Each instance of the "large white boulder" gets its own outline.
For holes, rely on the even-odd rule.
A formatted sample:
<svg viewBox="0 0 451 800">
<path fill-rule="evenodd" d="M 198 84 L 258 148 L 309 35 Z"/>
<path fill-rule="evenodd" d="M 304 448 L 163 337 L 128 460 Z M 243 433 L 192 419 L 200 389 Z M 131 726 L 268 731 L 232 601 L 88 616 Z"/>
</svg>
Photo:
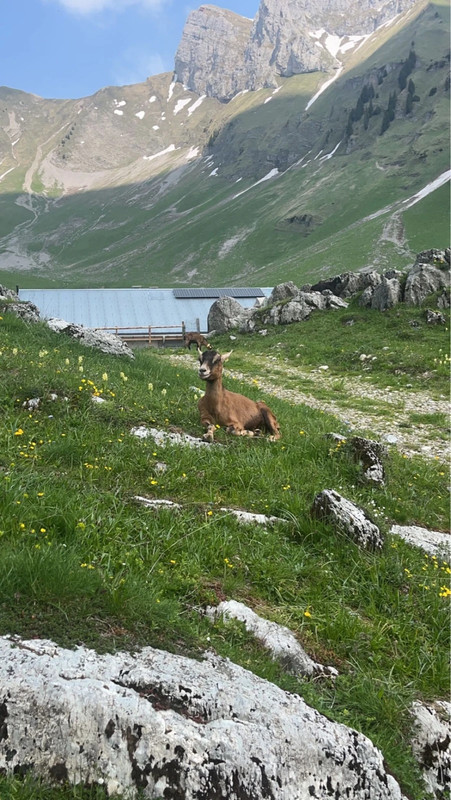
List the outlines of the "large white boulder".
<svg viewBox="0 0 451 800">
<path fill-rule="evenodd" d="M 136 797 L 139 788 L 147 798 L 167 797 L 200 800 L 223 798 L 230 800 L 300 800 L 329 797 L 357 800 L 402 800 L 399 785 L 386 771 L 381 753 L 365 736 L 343 725 L 334 723 L 307 705 L 298 695 L 290 694 L 225 659 L 212 654 L 199 661 L 149 648 L 136 655 L 124 653 L 101 655 L 82 647 L 68 651 L 48 641 L 27 641 L 0 636 L 0 772 L 11 774 L 28 770 L 49 780 L 104 785 L 107 792 Z"/>
</svg>

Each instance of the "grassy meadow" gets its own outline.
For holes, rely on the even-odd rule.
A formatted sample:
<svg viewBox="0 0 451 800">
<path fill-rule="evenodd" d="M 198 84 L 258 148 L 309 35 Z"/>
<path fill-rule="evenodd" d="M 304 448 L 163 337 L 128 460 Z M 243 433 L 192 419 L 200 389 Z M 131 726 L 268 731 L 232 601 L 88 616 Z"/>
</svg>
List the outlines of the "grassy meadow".
<svg viewBox="0 0 451 800">
<path fill-rule="evenodd" d="M 412 523 L 439 530 L 449 529 L 448 467 L 437 459 L 407 458 L 391 447 L 386 464 L 387 479 L 384 488 L 366 486 L 348 450 L 327 438 L 329 432 L 349 434 L 346 423 L 317 409 L 264 396 L 279 419 L 283 435 L 279 442 L 235 437 L 218 430 L 217 445 L 195 449 L 174 445 L 163 447 L 132 435 L 131 428 L 140 425 L 201 435 L 196 399 L 203 388 L 193 368 L 171 363 L 168 351 L 137 350 L 135 360 L 110 357 L 50 331 L 44 324 L 29 326 L 3 310 L 0 317 L 0 634 L 50 638 L 66 648 L 82 644 L 102 652 L 152 646 L 197 657 L 208 647 L 291 692 L 296 692 L 329 717 L 363 731 L 382 751 L 389 767 L 411 800 L 425 800 L 424 786 L 409 747 L 411 724 L 408 710 L 412 700 L 446 697 L 449 686 L 449 563 L 430 556 L 387 534 L 392 523 Z M 259 336 L 237 336 L 229 368 L 240 368 L 272 354 L 276 360 L 271 380 L 284 382 L 283 366 L 302 362 L 306 369 L 327 363 L 338 379 L 361 370 L 360 351 L 378 354 L 366 378 L 376 386 L 400 387 L 411 393 L 427 390 L 433 398 L 448 393 L 448 326 L 408 326 L 408 320 L 421 318 L 421 309 L 379 314 L 359 310 L 354 325 L 346 326 L 345 312 L 317 314 L 311 321 Z M 225 598 L 243 601 L 267 618 L 289 626 L 312 657 L 339 670 L 336 681 L 297 679 L 284 673 L 238 622 L 210 624 L 197 610 Z M 309 513 L 314 496 L 324 488 L 335 489 L 367 511 L 387 536 L 381 554 L 365 552 Z M 47 787 L 29 778 L 0 777 L 0 800 L 101 800 L 102 788 Z M 270 527 L 240 525 L 222 506 L 275 515 L 285 521 Z M 136 495 L 175 500 L 183 509 L 154 511 L 137 502 Z M 256 382 L 245 385 L 228 377 L 227 386 L 256 398 L 263 397 Z M 444 421 L 431 418 L 429 424 L 443 436 Z M 221 352 L 232 347 L 228 336 L 217 339 Z M 36 410 L 28 406 L 32 398 L 41 398 Z"/>
</svg>

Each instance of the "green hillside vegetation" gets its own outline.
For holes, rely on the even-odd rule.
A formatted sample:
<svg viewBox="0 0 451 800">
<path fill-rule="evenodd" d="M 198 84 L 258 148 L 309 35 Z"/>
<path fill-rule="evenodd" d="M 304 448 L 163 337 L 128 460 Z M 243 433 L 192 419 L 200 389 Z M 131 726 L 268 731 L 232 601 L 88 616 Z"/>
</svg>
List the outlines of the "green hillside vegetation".
<svg viewBox="0 0 451 800">
<path fill-rule="evenodd" d="M 154 132 L 131 115 L 113 118 L 112 104 L 117 96 L 126 97 L 128 105 L 143 100 L 154 90 L 160 107 L 165 108 L 170 75 L 159 76 L 137 86 L 106 89 L 82 101 L 42 101 L 51 103 L 48 118 L 35 117 L 45 127 L 39 138 L 33 126 L 15 148 L 21 165 L 2 179 L 0 201 L 0 248 L 3 284 L 36 286 L 223 285 L 271 285 L 289 278 L 300 284 L 349 269 L 407 267 L 418 250 L 449 245 L 449 192 L 442 186 L 406 211 L 403 203 L 449 169 L 449 8 L 443 3 L 421 4 L 393 25 L 381 29 L 350 56 L 343 72 L 306 112 L 306 105 L 326 76 L 314 73 L 281 80 L 279 92 L 268 89 L 241 94 L 225 105 L 209 98 L 183 124 L 169 111 L 164 130 Z M 22 182 L 36 152 L 36 142 L 40 143 L 42 158 L 58 144 L 55 159 L 75 170 L 83 169 L 83 158 L 91 168 L 104 169 L 116 156 L 117 166 L 100 185 L 54 197 L 62 190 L 53 184 L 43 189 L 41 162 L 27 173 L 36 194 L 23 194 Z M 142 154 L 167 148 L 169 142 L 179 148 L 167 154 L 161 167 L 143 160 Z M 277 168 L 280 174 L 255 186 L 256 181 Z M 199 145 L 198 159 L 186 160 L 188 150 Z M 174 97 L 183 96 L 182 87 L 176 86 Z"/>
<path fill-rule="evenodd" d="M 449 685 L 449 563 L 430 557 L 386 533 L 392 523 L 410 523 L 447 531 L 450 519 L 445 467 L 438 459 L 408 458 L 390 447 L 385 488 L 372 488 L 362 483 L 360 469 L 345 445 L 338 446 L 326 433 L 349 434 L 349 427 L 337 417 L 272 396 L 265 398 L 280 420 L 283 436 L 279 442 L 234 437 L 218 430 L 218 446 L 196 450 L 176 446 L 160 447 L 130 434 L 137 424 L 201 435 L 196 399 L 202 387 L 191 362 L 175 363 L 171 351 L 139 350 L 134 361 L 109 357 L 56 334 L 42 324 L 28 326 L 3 310 L 0 321 L 0 506 L 0 633 L 49 638 L 68 648 L 82 643 L 101 652 L 153 646 L 198 657 L 208 647 L 290 691 L 296 692 L 329 717 L 361 730 L 381 748 L 389 766 L 411 800 L 424 800 L 425 792 L 409 746 L 411 727 L 408 709 L 412 700 L 446 697 Z M 264 376 L 266 359 L 273 358 L 272 381 L 288 386 L 290 367 L 301 363 L 311 374 L 311 390 L 315 396 L 315 368 L 327 362 L 340 395 L 342 376 L 359 372 L 359 353 L 370 352 L 378 357 L 365 379 L 374 386 L 403 387 L 412 395 L 426 388 L 433 398 L 447 393 L 448 327 L 424 325 L 423 309 L 402 309 L 379 314 L 352 307 L 345 311 L 317 314 L 310 321 L 258 336 L 237 336 L 229 366 Z M 289 626 L 313 658 L 340 670 L 336 682 L 296 680 L 272 662 L 238 622 L 209 624 L 196 609 L 224 598 L 240 599 L 267 618 Z M 325 488 L 335 489 L 366 510 L 387 536 L 381 554 L 365 552 L 309 513 L 315 494 Z M 101 800 L 102 789 L 51 789 L 17 777 L 0 779 L 0 797 L 21 800 Z M 268 528 L 241 526 L 221 507 L 234 507 L 278 516 L 287 521 Z M 432 440 L 446 436 L 446 421 L 425 411 L 410 422 L 426 424 Z M 135 500 L 136 495 L 174 500 L 182 505 L 182 511 L 152 511 Z M 263 396 L 256 379 L 243 383 L 228 377 L 225 384 L 257 399 Z M 33 412 L 22 404 L 39 396 L 42 404 Z M 218 350 L 230 349 L 230 338 L 218 338 Z M 95 405 L 93 395 L 108 402 Z"/>
</svg>

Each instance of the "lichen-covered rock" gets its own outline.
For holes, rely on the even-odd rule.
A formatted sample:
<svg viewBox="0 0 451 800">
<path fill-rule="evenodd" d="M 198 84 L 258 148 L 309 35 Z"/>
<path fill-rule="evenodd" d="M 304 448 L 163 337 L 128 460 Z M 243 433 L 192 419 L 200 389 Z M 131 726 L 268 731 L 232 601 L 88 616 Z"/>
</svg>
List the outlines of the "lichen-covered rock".
<svg viewBox="0 0 451 800">
<path fill-rule="evenodd" d="M 135 357 L 132 350 L 128 346 L 120 337 L 106 331 L 87 328 L 74 323 L 70 323 L 60 319 L 52 318 L 47 320 L 47 324 L 53 331 L 65 334 L 77 340 L 83 345 L 97 349 L 107 354 L 125 356 L 132 359 Z"/>
<path fill-rule="evenodd" d="M 363 437 L 353 436 L 349 443 L 355 458 L 361 463 L 362 467 L 363 480 L 369 483 L 379 486 L 383 486 L 385 481 L 385 472 L 383 463 L 383 459 L 387 456 L 387 448 L 383 445 L 376 441 L 370 440 Z"/>
<path fill-rule="evenodd" d="M 287 627 L 263 618 L 244 604 L 233 600 L 223 601 L 216 607 L 207 607 L 204 614 L 214 621 L 219 615 L 229 619 L 236 619 L 244 623 L 246 630 L 256 637 L 265 649 L 269 650 L 273 659 L 279 662 L 284 669 L 293 674 L 299 676 L 327 675 L 334 676 L 338 674 L 337 670 L 331 667 L 326 667 L 316 662 L 309 656 L 293 634 Z"/>
<path fill-rule="evenodd" d="M 445 325 L 446 321 L 445 317 L 442 313 L 427 309 L 426 314 L 426 323 L 430 325 L 437 325 L 435 324 Z"/>
<path fill-rule="evenodd" d="M 401 789 L 393 777 L 386 772 L 382 755 L 365 736 L 343 725 L 332 722 L 308 706 L 299 696 L 286 692 L 225 659 L 209 653 L 200 661 L 149 648 L 135 655 L 123 653 L 100 655 L 84 648 L 65 650 L 48 641 L 24 641 L 1 637 L 0 648 L 0 771 L 9 774 L 31 771 L 47 780 L 74 783 L 94 784 L 101 782 L 108 796 L 114 793 L 136 798 L 139 789 L 148 799 L 164 797 L 187 800 L 301 800 L 330 797 L 341 800 L 401 800 Z"/>
<path fill-rule="evenodd" d="M 412 712 L 415 722 L 415 734 L 412 744 L 413 751 L 422 771 L 427 789 L 437 800 L 444 800 L 450 797 L 451 777 L 451 703 L 446 701 L 437 701 L 430 706 L 418 701 L 412 705 Z"/>
<path fill-rule="evenodd" d="M 311 509 L 312 515 L 330 522 L 337 530 L 350 538 L 363 549 L 376 550 L 382 548 L 383 540 L 380 530 L 369 518 L 363 510 L 333 490 L 326 489 L 320 492 L 315 498 Z"/>
</svg>

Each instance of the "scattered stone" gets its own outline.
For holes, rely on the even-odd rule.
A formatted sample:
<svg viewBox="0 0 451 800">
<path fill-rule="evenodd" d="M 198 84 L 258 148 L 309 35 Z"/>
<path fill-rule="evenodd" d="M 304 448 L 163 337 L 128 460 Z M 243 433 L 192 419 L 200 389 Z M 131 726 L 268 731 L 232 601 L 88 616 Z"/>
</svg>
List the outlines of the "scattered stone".
<svg viewBox="0 0 451 800">
<path fill-rule="evenodd" d="M 413 751 L 422 771 L 427 790 L 438 800 L 444 800 L 448 797 L 451 784 L 451 748 L 450 744 L 451 722 L 451 703 L 444 701 L 437 701 L 430 706 L 418 701 L 413 704 L 411 711 L 414 718 L 416 731 L 412 744 Z"/>
<path fill-rule="evenodd" d="M 426 312 L 426 324 L 436 324 L 445 325 L 446 321 L 445 317 L 442 313 L 438 312 L 428 309 Z"/>
<path fill-rule="evenodd" d="M 156 509 L 172 508 L 173 509 L 179 510 L 183 507 L 181 505 L 175 502 L 165 499 L 149 498 L 142 496 L 134 496 L 135 500 L 148 507 Z"/>
<path fill-rule="evenodd" d="M 384 434 L 382 437 L 383 440 L 389 444 L 396 444 L 398 440 L 398 437 L 393 434 Z"/>
<path fill-rule="evenodd" d="M 300 696 L 284 691 L 229 661 L 210 653 L 201 661 L 146 647 L 139 654 L 121 653 L 100 655 L 83 647 L 68 651 L 48 641 L 0 637 L 0 772 L 9 775 L 30 771 L 45 780 L 76 784 L 97 784 L 101 779 L 107 795 L 119 793 L 135 799 L 140 789 L 148 797 L 183 798 L 187 800 L 210 800 L 214 797 L 230 800 L 273 798 L 280 800 L 305 800 L 310 797 L 343 797 L 351 791 L 353 800 L 402 800 L 399 784 L 386 770 L 382 754 L 366 736 L 342 724 L 334 723 L 307 705 Z"/>
<path fill-rule="evenodd" d="M 103 404 L 107 402 L 108 401 L 104 398 L 100 396 L 96 395 L 92 395 L 91 399 L 94 404 Z"/>
<path fill-rule="evenodd" d="M 168 468 L 166 463 L 159 461 L 157 461 L 154 466 L 155 471 L 161 474 L 165 473 L 166 472 Z"/>
<path fill-rule="evenodd" d="M 336 443 L 344 444 L 347 440 L 347 437 L 341 434 L 335 433 L 336 432 L 331 432 L 326 434 L 325 433 L 326 438 L 330 439 Z"/>
<path fill-rule="evenodd" d="M 363 478 L 367 483 L 371 483 L 379 486 L 383 486 L 385 482 L 385 472 L 382 459 L 388 455 L 386 448 L 378 442 L 357 436 L 353 436 L 349 443 L 356 459 L 361 463 L 363 471 Z"/>
<path fill-rule="evenodd" d="M 201 439 L 182 433 L 159 430 L 154 428 L 147 428 L 145 425 L 132 428 L 131 433 L 139 438 L 153 438 L 156 444 L 163 447 L 169 444 L 184 445 L 196 448 L 206 446 L 211 446 L 211 443 L 206 442 Z"/>
<path fill-rule="evenodd" d="M 246 630 L 253 635 L 264 647 L 270 651 L 273 660 L 278 661 L 285 670 L 297 676 L 311 676 L 319 674 L 333 676 L 339 675 L 334 667 L 325 667 L 313 661 L 288 628 L 277 623 L 262 618 L 244 604 L 233 600 L 221 602 L 217 607 L 206 607 L 205 615 L 214 621 L 220 615 L 228 619 L 236 619 L 244 623 Z"/>
<path fill-rule="evenodd" d="M 22 403 L 22 407 L 27 409 L 31 411 L 34 411 L 38 409 L 41 403 L 41 398 L 37 397 L 39 398 L 31 398 L 27 400 Z"/>
<path fill-rule="evenodd" d="M 368 550 L 378 550 L 382 548 L 383 540 L 380 530 L 369 518 L 363 510 L 333 490 L 326 489 L 317 494 L 314 500 L 311 512 L 313 516 L 328 521 L 340 532 L 352 539 L 358 546 Z"/>
<path fill-rule="evenodd" d="M 400 537 L 408 543 L 421 549 L 431 555 L 438 556 L 442 556 L 450 562 L 451 556 L 451 534 L 442 532 L 429 530 L 415 525 L 407 526 L 393 525 L 390 529 L 390 534 Z"/>
<path fill-rule="evenodd" d="M 287 520 L 274 516 L 248 512 L 241 510 L 222 507 L 220 511 L 231 514 L 237 518 L 240 523 L 245 524 L 259 524 L 265 526 L 280 523 L 287 524 Z"/>
</svg>

